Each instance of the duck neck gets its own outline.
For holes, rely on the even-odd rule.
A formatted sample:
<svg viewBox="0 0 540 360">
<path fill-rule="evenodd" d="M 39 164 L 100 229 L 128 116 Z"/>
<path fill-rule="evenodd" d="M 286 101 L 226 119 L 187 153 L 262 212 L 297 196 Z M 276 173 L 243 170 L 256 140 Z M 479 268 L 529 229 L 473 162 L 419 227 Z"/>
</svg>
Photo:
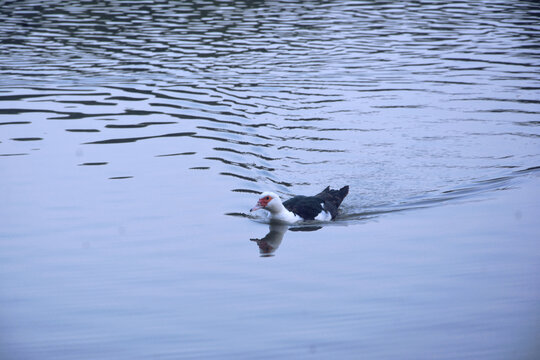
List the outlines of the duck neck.
<svg viewBox="0 0 540 360">
<path fill-rule="evenodd" d="M 276 220 L 290 223 L 295 222 L 299 220 L 299 217 L 292 212 L 286 209 L 281 202 L 280 203 L 275 205 L 270 212 L 271 218 L 272 220 Z"/>
</svg>

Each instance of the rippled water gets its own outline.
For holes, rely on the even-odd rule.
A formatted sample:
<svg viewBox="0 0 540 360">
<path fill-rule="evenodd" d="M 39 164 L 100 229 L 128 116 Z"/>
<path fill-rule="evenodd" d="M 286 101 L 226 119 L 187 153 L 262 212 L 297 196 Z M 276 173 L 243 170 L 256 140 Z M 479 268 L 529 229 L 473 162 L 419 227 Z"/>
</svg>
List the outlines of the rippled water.
<svg viewBox="0 0 540 360">
<path fill-rule="evenodd" d="M 402 233 L 409 240 L 421 235 L 391 226 L 384 214 L 427 207 L 435 224 L 444 215 L 434 206 L 502 197 L 499 192 L 537 175 L 540 164 L 540 7 L 533 1 L 399 2 L 387 1 L 283 2 L 63 1 L 0 1 L 0 140 L 2 273 L 1 341 L 14 358 L 62 358 L 85 352 L 88 358 L 148 356 L 179 357 L 260 357 L 271 347 L 268 357 L 340 354 L 353 359 L 361 351 L 374 359 L 405 353 L 414 358 L 491 358 L 502 350 L 492 344 L 476 351 L 457 340 L 440 356 L 397 345 L 388 353 L 381 334 L 358 342 L 359 322 L 371 324 L 361 331 L 387 331 L 377 323 L 377 314 L 403 311 L 398 300 L 384 302 L 379 309 L 368 299 L 366 317 L 359 321 L 356 303 L 360 294 L 347 288 L 364 276 L 355 266 L 357 259 L 345 250 L 376 221 L 391 234 Z M 287 195 L 316 193 L 326 186 L 351 185 L 336 226 L 296 228 L 294 232 L 269 228 L 245 218 L 260 191 L 271 190 Z M 430 343 L 429 326 L 448 330 L 449 326 L 423 320 L 421 328 L 403 330 Z M 446 288 L 462 291 L 472 285 L 461 265 L 444 258 L 462 282 Z M 377 264 L 362 269 L 388 281 L 394 274 L 376 270 L 392 261 L 377 252 Z M 492 327 L 477 329 L 473 312 L 459 325 L 486 337 Z M 531 295 L 502 302 L 510 307 L 539 300 L 537 285 Z M 481 238 L 491 231 L 482 221 L 468 236 Z M 538 259 L 514 257 L 506 265 L 524 262 L 538 269 Z M 281 306 L 270 303 L 281 296 L 290 296 L 294 305 Z M 261 263 L 258 253 L 275 255 L 273 265 Z M 343 310 L 333 309 L 331 293 L 338 294 Z M 328 272 L 325 286 L 314 286 L 321 272 Z M 276 330 L 296 324 L 294 337 Z M 315 244 L 310 258 L 303 257 L 310 240 Z M 524 236 L 522 247 L 535 246 L 531 236 Z M 489 257 L 484 259 L 486 268 L 502 260 Z M 314 301 L 315 309 L 306 313 L 302 304 Z M 276 293 L 269 294 L 263 282 L 275 285 Z M 529 224 L 529 234 L 538 235 L 538 226 Z M 414 285 L 402 294 L 407 298 L 415 294 Z M 527 286 L 539 283 L 529 272 Z M 402 286 L 423 278 L 403 278 Z M 514 240 L 515 233 L 503 233 L 501 238 Z M 425 295 L 443 308 L 445 301 Z M 270 335 L 265 338 L 261 323 L 269 327 Z M 331 245 L 316 241 L 320 238 L 332 239 Z M 420 243 L 413 253 L 427 251 Z M 482 285 L 496 279 L 480 277 Z M 484 208 L 488 218 L 498 214 Z M 390 288 L 379 296 L 393 296 Z M 238 339 L 247 336 L 250 347 Z M 363 283 L 372 291 L 377 284 Z"/>
</svg>

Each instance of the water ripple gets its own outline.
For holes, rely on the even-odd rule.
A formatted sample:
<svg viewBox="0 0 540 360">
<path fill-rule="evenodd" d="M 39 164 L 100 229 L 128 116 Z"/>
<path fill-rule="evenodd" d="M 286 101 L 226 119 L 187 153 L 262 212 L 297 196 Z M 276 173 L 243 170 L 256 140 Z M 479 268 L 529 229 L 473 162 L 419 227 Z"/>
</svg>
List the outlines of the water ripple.
<svg viewBox="0 0 540 360">
<path fill-rule="evenodd" d="M 285 195 L 314 193 L 327 185 L 351 185 L 347 212 L 358 219 L 387 211 L 436 203 L 480 191 L 489 179 L 523 176 L 519 169 L 534 168 L 540 161 L 538 153 L 539 74 L 538 13 L 530 2 L 511 3 L 470 1 L 447 4 L 436 1 L 417 3 L 371 2 L 232 2 L 196 1 L 182 5 L 170 1 L 138 2 L 110 1 L 106 4 L 82 1 L 48 2 L 6 2 L 0 9 L 0 46 L 0 154 L 4 162 L 49 154 L 57 148 L 64 154 L 76 154 L 78 159 L 65 161 L 68 166 L 81 166 L 106 179 L 136 179 L 144 167 L 160 173 L 177 169 L 208 170 L 208 176 L 221 177 L 224 188 L 246 198 L 269 188 Z"/>
</svg>

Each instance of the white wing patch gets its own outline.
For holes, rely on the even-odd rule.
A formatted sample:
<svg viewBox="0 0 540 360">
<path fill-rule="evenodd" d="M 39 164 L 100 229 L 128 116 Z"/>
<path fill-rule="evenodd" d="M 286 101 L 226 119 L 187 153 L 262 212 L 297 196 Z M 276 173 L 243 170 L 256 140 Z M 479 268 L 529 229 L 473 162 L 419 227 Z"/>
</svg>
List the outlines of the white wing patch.
<svg viewBox="0 0 540 360">
<path fill-rule="evenodd" d="M 330 221 L 332 218 L 330 212 L 326 211 L 324 207 L 324 203 L 321 203 L 322 209 L 323 209 L 314 219 L 318 221 Z"/>
<path fill-rule="evenodd" d="M 330 213 L 326 211 L 322 210 L 315 218 L 315 220 L 322 221 L 330 221 L 331 219 L 332 218 Z"/>
</svg>

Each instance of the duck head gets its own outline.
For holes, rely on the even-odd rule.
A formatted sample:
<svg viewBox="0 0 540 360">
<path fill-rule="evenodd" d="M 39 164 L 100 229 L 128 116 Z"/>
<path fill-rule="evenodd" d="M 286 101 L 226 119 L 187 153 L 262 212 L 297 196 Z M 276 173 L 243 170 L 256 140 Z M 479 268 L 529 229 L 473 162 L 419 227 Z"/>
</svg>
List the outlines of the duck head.
<svg viewBox="0 0 540 360">
<path fill-rule="evenodd" d="M 273 214 L 278 213 L 282 211 L 283 207 L 281 200 L 278 195 L 272 192 L 263 192 L 260 197 L 257 203 L 250 211 L 252 212 L 256 210 L 263 209 L 268 211 Z"/>
</svg>

